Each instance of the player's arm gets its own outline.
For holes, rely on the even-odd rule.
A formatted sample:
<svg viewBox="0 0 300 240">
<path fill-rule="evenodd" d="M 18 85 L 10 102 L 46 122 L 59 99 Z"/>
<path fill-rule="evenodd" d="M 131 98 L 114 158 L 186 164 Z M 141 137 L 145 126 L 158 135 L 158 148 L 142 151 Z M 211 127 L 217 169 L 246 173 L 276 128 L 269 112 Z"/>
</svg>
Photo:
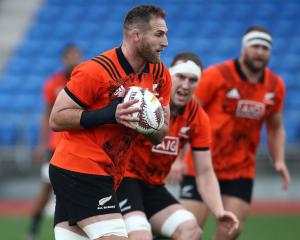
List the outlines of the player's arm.
<svg viewBox="0 0 300 240">
<path fill-rule="evenodd" d="M 275 112 L 268 118 L 266 122 L 267 130 L 267 139 L 269 151 L 274 163 L 275 170 L 282 176 L 283 180 L 282 186 L 284 190 L 288 189 L 291 180 L 290 179 L 290 175 L 288 169 L 286 165 L 284 156 L 285 148 L 285 131 L 282 118 L 281 112 Z"/>
<path fill-rule="evenodd" d="M 50 131 L 49 126 L 49 119 L 52 107 L 53 107 L 53 104 L 49 103 L 46 103 L 44 111 L 42 116 L 40 128 L 40 132 L 39 141 L 34 153 L 34 157 L 39 161 L 41 161 L 48 148 L 49 132 Z"/>
<path fill-rule="evenodd" d="M 164 123 L 162 127 L 156 132 L 152 134 L 145 134 L 144 136 L 155 145 L 160 144 L 164 137 L 165 137 L 169 130 L 170 110 L 168 104 L 167 106 L 163 107 L 164 113 Z"/>
<path fill-rule="evenodd" d="M 188 151 L 187 151 L 190 145 L 188 144 L 190 143 L 186 143 L 183 148 L 180 152 L 176 159 L 173 163 L 170 170 L 168 175 L 166 178 L 166 182 L 172 186 L 174 186 L 181 183 L 185 174 L 187 173 L 187 166 L 185 162 L 184 163 L 184 158 Z"/>
<path fill-rule="evenodd" d="M 202 197 L 205 203 L 213 214 L 214 214 L 218 221 L 226 227 L 230 233 L 238 228 L 239 222 L 236 216 L 232 212 L 226 211 L 224 209 L 221 197 L 219 185 L 212 165 L 211 154 L 210 150 L 203 151 L 197 150 L 193 150 L 192 153 L 196 175 L 195 176 L 198 190 Z"/>
<path fill-rule="evenodd" d="M 109 124 L 120 123 L 129 127 L 132 127 L 125 121 L 136 121 L 137 119 L 128 115 L 130 113 L 138 111 L 140 109 L 129 107 L 138 100 L 132 100 L 125 103 L 121 103 L 122 100 L 118 98 L 113 101 L 108 105 L 100 109 L 94 110 L 85 110 L 69 96 L 65 90 L 62 90 L 59 94 L 53 107 L 50 116 L 49 123 L 51 128 L 55 131 L 60 131 L 82 129 L 88 129 L 95 128 L 101 125 L 105 124 Z"/>
</svg>

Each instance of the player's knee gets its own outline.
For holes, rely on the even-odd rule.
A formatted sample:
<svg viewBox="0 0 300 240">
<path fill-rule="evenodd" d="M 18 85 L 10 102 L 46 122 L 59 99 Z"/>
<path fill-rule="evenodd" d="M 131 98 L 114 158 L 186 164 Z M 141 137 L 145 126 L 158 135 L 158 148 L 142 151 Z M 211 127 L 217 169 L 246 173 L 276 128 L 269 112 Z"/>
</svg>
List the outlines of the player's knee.
<svg viewBox="0 0 300 240">
<path fill-rule="evenodd" d="M 240 226 L 232 232 L 229 236 L 231 237 L 229 238 L 233 240 L 237 239 L 240 235 L 242 231 L 242 226 Z"/>
<path fill-rule="evenodd" d="M 128 236 L 129 240 L 152 240 L 153 238 L 152 233 L 148 231 L 133 231 L 135 232 L 128 233 Z"/>
<path fill-rule="evenodd" d="M 135 215 L 125 218 L 125 223 L 127 232 L 130 240 L 152 240 L 153 236 L 152 237 L 151 227 L 150 223 L 148 221 L 145 217 L 137 215 L 133 216 Z"/>
<path fill-rule="evenodd" d="M 125 224 L 123 220 L 124 219 L 111 219 L 109 220 L 105 220 L 97 222 L 87 225 L 82 228 L 89 238 L 90 239 L 97 239 L 103 237 L 109 237 L 116 236 L 121 238 L 124 237 L 128 237 Z"/>
<path fill-rule="evenodd" d="M 54 231 L 55 239 L 58 240 L 72 239 L 73 240 L 88 240 L 88 238 L 79 234 L 64 228 L 57 226 L 55 226 Z"/>
<path fill-rule="evenodd" d="M 240 235 L 242 231 L 242 226 L 240 225 L 239 227 L 229 234 L 228 229 L 227 230 L 224 226 L 220 226 L 218 225 L 217 229 L 216 240 L 220 239 L 224 239 L 225 236 L 226 239 L 233 240 L 237 239 Z"/>
<path fill-rule="evenodd" d="M 181 209 L 174 212 L 174 213 L 169 216 L 163 224 L 161 229 L 161 233 L 163 236 L 170 237 L 173 239 L 179 240 L 180 239 L 199 240 L 202 233 L 201 229 L 198 225 L 196 220 L 193 214 L 188 211 L 184 209 Z"/>
<path fill-rule="evenodd" d="M 196 221 L 192 220 L 188 220 L 179 225 L 176 229 L 173 235 L 172 234 L 172 239 L 177 240 L 187 239 L 192 240 L 200 240 L 202 235 L 202 231 Z"/>
</svg>

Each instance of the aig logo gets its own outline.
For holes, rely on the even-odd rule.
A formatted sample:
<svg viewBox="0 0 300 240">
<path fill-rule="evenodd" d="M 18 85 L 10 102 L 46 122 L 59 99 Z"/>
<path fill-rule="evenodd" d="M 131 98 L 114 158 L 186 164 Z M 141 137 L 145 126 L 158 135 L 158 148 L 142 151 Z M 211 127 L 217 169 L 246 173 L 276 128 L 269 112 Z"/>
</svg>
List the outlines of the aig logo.
<svg viewBox="0 0 300 240">
<path fill-rule="evenodd" d="M 259 120 L 258 119 L 262 118 L 265 113 L 265 104 L 262 104 L 264 103 L 248 100 L 242 100 L 238 101 L 238 104 L 236 112 L 236 116 L 244 118 L 255 119 Z"/>
<path fill-rule="evenodd" d="M 166 136 L 161 143 L 152 147 L 152 151 L 155 152 L 170 155 L 178 155 L 179 142 L 179 138 L 178 137 Z"/>
</svg>

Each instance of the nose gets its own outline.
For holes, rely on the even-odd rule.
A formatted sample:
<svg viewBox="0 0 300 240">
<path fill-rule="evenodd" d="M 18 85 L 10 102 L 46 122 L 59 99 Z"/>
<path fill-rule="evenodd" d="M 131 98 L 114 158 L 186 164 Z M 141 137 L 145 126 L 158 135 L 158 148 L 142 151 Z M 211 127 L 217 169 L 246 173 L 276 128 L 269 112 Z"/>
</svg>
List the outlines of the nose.
<svg viewBox="0 0 300 240">
<path fill-rule="evenodd" d="M 182 88 L 187 89 L 189 89 L 190 85 L 189 79 L 187 78 L 185 78 L 182 82 Z"/>
<path fill-rule="evenodd" d="M 166 34 L 163 38 L 162 43 L 161 41 L 161 46 L 165 48 L 166 47 L 168 46 L 168 40 Z"/>
</svg>

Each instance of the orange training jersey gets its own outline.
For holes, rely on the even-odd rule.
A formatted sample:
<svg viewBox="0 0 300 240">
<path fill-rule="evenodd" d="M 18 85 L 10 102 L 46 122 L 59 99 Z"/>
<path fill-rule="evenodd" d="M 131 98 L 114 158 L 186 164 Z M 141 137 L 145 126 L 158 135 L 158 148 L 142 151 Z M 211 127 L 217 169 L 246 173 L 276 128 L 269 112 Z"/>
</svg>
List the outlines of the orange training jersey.
<svg viewBox="0 0 300 240">
<path fill-rule="evenodd" d="M 60 72 L 55 74 L 46 81 L 44 87 L 43 91 L 44 101 L 51 106 L 54 105 L 56 98 L 59 92 L 63 89 L 67 82 L 67 80 L 65 72 Z M 51 151 L 54 151 L 55 147 L 56 147 L 62 135 L 62 132 L 54 132 L 50 130 L 50 134 L 48 146 Z"/>
<path fill-rule="evenodd" d="M 283 106 L 285 91 L 282 79 L 272 72 L 267 68 L 264 69 L 264 73 L 259 81 L 255 84 L 248 82 L 237 60 L 230 60 L 225 63 L 213 66 L 204 71 L 203 76 L 196 90 L 195 94 L 203 103 L 204 108 L 207 112 L 209 116 L 212 129 L 212 156 L 214 168 L 218 179 L 255 178 L 255 154 L 260 138 L 260 132 L 264 121 L 273 113 L 281 111 Z M 191 161 L 190 156 L 187 161 Z"/>
<path fill-rule="evenodd" d="M 81 64 L 74 69 L 72 73 L 71 79 L 66 86 L 65 91 L 74 101 L 85 109 L 92 110 L 103 108 L 118 97 L 121 90 L 126 89 L 131 86 L 140 86 L 148 89 L 164 99 L 162 105 L 166 106 L 169 102 L 171 85 L 171 80 L 169 72 L 163 63 L 155 64 L 147 64 L 141 74 L 135 73 L 119 47 L 108 51 L 92 59 Z M 119 124 L 105 124 L 93 129 L 89 129 L 73 131 L 67 131 L 57 147 L 51 163 L 56 166 L 73 171 L 84 173 L 100 175 L 109 175 L 114 177 L 115 187 L 119 184 L 123 176 L 125 170 L 125 166 L 129 157 L 131 142 L 138 133 Z"/>
<path fill-rule="evenodd" d="M 162 184 L 170 169 L 172 164 L 180 151 L 186 142 L 189 142 L 193 150 L 206 150 L 210 147 L 211 135 L 209 120 L 207 115 L 195 99 L 192 99 L 176 117 L 171 116 L 170 121 L 170 127 L 167 135 L 160 144 L 154 145 L 148 141 L 141 135 L 138 136 L 134 143 L 133 152 L 126 170 L 125 176 L 129 177 L 138 178 L 150 184 L 159 185 L 157 184 Z"/>
</svg>

